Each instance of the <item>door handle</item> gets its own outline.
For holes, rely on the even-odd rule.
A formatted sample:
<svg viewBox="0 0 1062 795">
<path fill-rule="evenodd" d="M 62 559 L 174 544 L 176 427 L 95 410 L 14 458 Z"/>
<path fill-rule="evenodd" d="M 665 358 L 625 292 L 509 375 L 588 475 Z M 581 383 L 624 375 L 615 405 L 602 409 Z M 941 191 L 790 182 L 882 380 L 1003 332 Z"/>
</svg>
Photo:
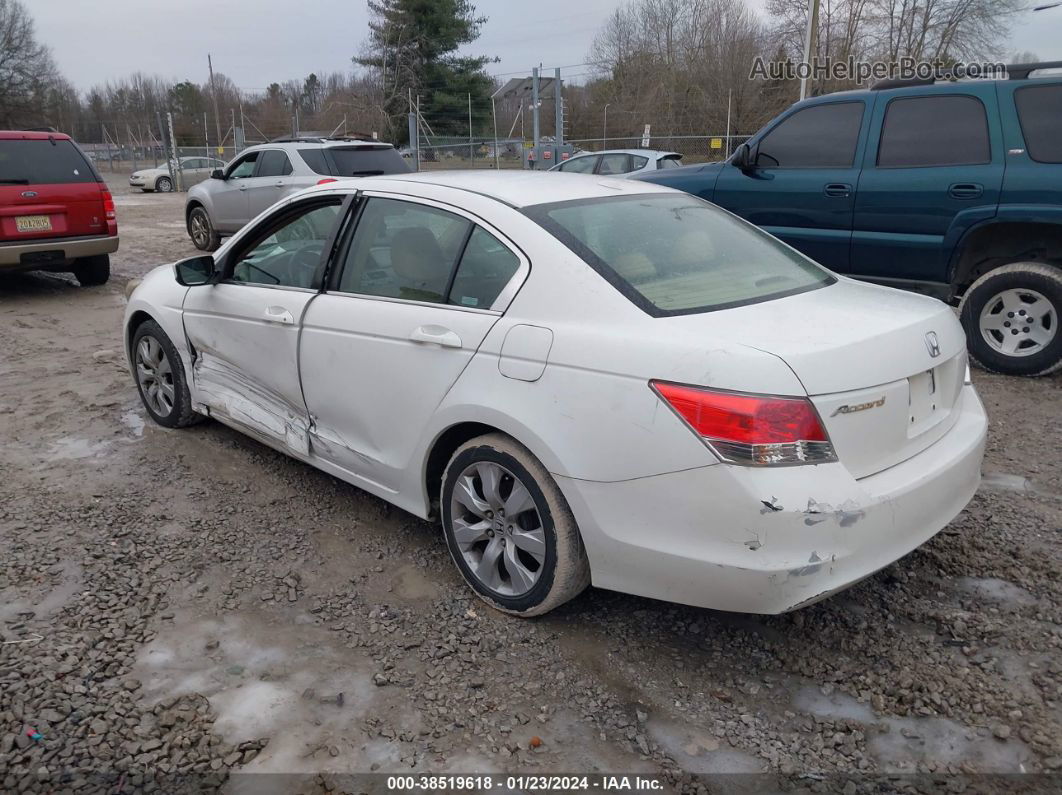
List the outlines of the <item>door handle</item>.
<svg viewBox="0 0 1062 795">
<path fill-rule="evenodd" d="M 263 314 L 266 321 L 281 324 L 290 325 L 294 323 L 294 319 L 291 312 L 281 306 L 268 306 Z"/>
<path fill-rule="evenodd" d="M 246 185 L 242 184 L 242 183 L 238 185 L 238 190 L 243 191 L 247 190 L 247 189 Z"/>
<path fill-rule="evenodd" d="M 278 180 L 273 184 L 277 187 L 282 187 L 284 186 L 284 182 L 280 180 Z"/>
<path fill-rule="evenodd" d="M 832 197 L 847 197 L 851 195 L 852 187 L 850 184 L 842 183 L 831 183 L 824 186 L 824 195 Z"/>
<path fill-rule="evenodd" d="M 462 348 L 462 342 L 459 336 L 454 332 L 444 327 L 433 325 L 421 326 L 413 330 L 410 335 L 410 340 L 417 342 L 433 343 L 445 347 Z"/>
<path fill-rule="evenodd" d="M 958 199 L 972 199 L 981 197 L 983 194 L 983 186 L 975 183 L 956 183 L 949 186 L 949 196 Z"/>
</svg>

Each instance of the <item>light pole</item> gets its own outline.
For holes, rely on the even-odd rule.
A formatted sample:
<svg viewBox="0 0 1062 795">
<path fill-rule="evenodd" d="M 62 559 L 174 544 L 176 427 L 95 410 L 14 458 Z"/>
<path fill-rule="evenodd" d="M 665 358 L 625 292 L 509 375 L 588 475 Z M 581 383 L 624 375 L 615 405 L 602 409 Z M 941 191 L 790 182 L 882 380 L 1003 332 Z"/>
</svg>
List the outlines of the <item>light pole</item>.
<svg viewBox="0 0 1062 795">
<path fill-rule="evenodd" d="M 605 147 L 607 132 L 607 110 L 611 103 L 606 103 L 604 107 L 603 124 L 602 145 L 603 150 Z"/>
<path fill-rule="evenodd" d="M 815 42 L 817 30 L 819 6 L 819 0 L 810 0 L 809 7 L 809 15 L 804 47 L 804 56 L 803 58 L 805 69 L 810 70 L 813 51 L 815 48 Z M 809 77 L 805 76 L 800 79 L 800 100 L 804 100 L 807 95 Z"/>
</svg>

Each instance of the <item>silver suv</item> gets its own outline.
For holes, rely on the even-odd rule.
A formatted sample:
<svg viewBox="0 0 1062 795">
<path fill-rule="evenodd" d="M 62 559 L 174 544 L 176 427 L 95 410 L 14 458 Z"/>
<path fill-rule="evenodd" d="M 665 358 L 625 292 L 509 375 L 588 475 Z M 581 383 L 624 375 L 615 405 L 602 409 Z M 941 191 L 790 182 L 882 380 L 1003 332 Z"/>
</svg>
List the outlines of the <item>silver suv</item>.
<svg viewBox="0 0 1062 795">
<path fill-rule="evenodd" d="M 189 189 L 185 211 L 187 231 L 197 249 L 213 252 L 220 244 L 221 237 L 233 234 L 253 218 L 280 200 L 297 191 L 321 182 L 347 177 L 375 176 L 410 172 L 410 168 L 392 145 L 373 141 L 303 137 L 283 139 L 247 148 L 223 169 L 213 171 L 211 178 Z"/>
</svg>

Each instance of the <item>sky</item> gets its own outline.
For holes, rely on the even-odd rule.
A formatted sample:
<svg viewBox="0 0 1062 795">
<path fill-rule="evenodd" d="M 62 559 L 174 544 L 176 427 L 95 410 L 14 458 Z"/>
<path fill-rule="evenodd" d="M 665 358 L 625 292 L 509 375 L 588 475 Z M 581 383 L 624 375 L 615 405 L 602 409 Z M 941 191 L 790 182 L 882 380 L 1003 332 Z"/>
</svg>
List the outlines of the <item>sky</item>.
<svg viewBox="0 0 1062 795">
<path fill-rule="evenodd" d="M 236 3 L 217 0 L 35 0 L 22 0 L 35 19 L 39 40 L 49 45 L 63 73 L 80 90 L 136 71 L 204 83 L 207 78 L 207 53 L 212 54 L 215 70 L 225 73 L 242 89 L 261 92 L 269 83 L 351 68 L 350 57 L 359 51 L 367 36 L 367 12 L 363 0 L 245 0 Z M 627 0 L 537 0 L 527 3 L 514 0 L 476 0 L 477 10 L 489 18 L 478 41 L 462 50 L 465 54 L 497 56 L 501 59 L 487 68 L 491 73 L 503 77 L 526 75 L 532 66 L 561 67 L 565 78 L 579 83 L 589 75 L 585 63 L 595 33 L 610 13 Z M 1042 60 L 1062 60 L 1062 12 L 1062 8 L 1018 15 L 1006 52 L 1032 52 Z M 760 13 L 766 0 L 746 0 Z M 1048 0 L 1028 0 L 1031 7 Z"/>
</svg>

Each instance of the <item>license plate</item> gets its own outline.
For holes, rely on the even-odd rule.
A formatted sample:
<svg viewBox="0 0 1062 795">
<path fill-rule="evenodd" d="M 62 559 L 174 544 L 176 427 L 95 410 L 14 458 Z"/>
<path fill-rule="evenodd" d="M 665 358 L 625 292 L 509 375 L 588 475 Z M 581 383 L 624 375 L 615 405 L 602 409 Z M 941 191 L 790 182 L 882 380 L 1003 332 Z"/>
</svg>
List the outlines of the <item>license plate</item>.
<svg viewBox="0 0 1062 795">
<path fill-rule="evenodd" d="M 16 231 L 21 232 L 52 231 L 51 217 L 47 215 L 32 215 L 30 216 L 17 216 L 15 220 L 16 222 Z"/>
</svg>

